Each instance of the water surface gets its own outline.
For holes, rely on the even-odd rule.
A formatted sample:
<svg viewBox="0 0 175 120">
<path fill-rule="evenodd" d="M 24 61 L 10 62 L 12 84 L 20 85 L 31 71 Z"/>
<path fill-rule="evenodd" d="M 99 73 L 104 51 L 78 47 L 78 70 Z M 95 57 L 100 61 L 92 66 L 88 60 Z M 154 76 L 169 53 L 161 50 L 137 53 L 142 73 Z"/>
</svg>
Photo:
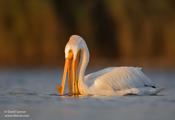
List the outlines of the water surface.
<svg viewBox="0 0 175 120">
<path fill-rule="evenodd" d="M 17 118 L 7 118 L 10 119 L 17 120 L 21 119 L 32 120 L 56 120 L 88 120 L 92 119 L 99 120 L 127 120 L 125 119 L 134 120 L 175 120 L 175 70 L 149 70 L 145 72 L 157 85 L 166 89 L 157 96 L 124 96 L 120 97 L 90 96 L 81 96 L 77 97 L 63 96 L 58 96 L 55 90 L 56 85 L 59 81 L 61 71 L 57 70 L 30 70 L 13 69 L 9 70 L 0 70 L 0 120 L 6 120 L 4 111 L 11 110 L 24 111 L 31 116 L 24 118 L 15 117 Z"/>
</svg>

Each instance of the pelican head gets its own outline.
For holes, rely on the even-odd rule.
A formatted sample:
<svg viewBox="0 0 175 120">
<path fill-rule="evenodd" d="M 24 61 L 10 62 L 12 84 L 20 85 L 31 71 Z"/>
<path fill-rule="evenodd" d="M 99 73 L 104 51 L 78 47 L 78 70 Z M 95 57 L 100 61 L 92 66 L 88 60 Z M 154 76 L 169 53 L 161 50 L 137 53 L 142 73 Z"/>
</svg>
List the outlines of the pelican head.
<svg viewBox="0 0 175 120">
<path fill-rule="evenodd" d="M 81 37 L 77 35 L 72 35 L 69 40 L 67 44 L 66 43 L 65 52 L 65 63 L 63 75 L 61 86 L 60 84 L 57 88 L 58 93 L 61 95 L 63 95 L 64 91 L 64 89 L 67 73 L 68 75 L 68 83 L 69 93 L 72 95 L 77 95 L 79 94 L 78 83 L 78 78 L 77 76 L 78 72 L 77 68 L 78 70 L 78 65 L 80 61 L 80 59 L 81 51 L 84 46 L 84 42 L 85 42 L 82 37 Z"/>
<path fill-rule="evenodd" d="M 70 52 L 73 52 L 73 59 L 75 60 L 77 57 L 79 51 L 83 48 L 83 44 L 82 43 L 84 42 L 83 38 L 77 35 L 72 35 L 69 40 L 67 44 L 66 43 L 65 52 L 65 59 L 69 58 L 70 54 Z"/>
</svg>

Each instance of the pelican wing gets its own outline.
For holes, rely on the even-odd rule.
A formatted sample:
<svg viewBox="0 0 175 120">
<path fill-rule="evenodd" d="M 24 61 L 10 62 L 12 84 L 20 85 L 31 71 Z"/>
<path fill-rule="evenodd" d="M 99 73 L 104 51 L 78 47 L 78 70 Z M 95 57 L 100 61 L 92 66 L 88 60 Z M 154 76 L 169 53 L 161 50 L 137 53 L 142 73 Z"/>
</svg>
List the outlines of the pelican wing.
<svg viewBox="0 0 175 120">
<path fill-rule="evenodd" d="M 115 67 L 113 68 L 107 68 L 97 72 L 87 75 L 86 80 L 86 81 L 90 81 L 92 80 L 90 89 L 95 92 L 98 91 L 102 90 L 105 92 L 104 90 L 108 91 L 114 90 L 112 91 L 117 92 L 122 91 L 122 95 L 124 90 L 126 94 L 136 94 L 140 92 L 139 90 L 142 90 L 142 93 L 147 91 L 144 90 L 149 90 L 146 88 L 152 88 L 154 85 L 149 78 L 145 75 L 144 74 L 141 70 L 141 68 L 133 67 Z M 97 92 L 96 94 L 98 94 Z"/>
<path fill-rule="evenodd" d="M 109 68 L 105 68 L 96 72 L 91 73 L 86 75 L 85 77 L 85 81 L 88 86 L 91 86 L 98 77 L 102 76 L 107 73 L 108 73 L 114 69 L 116 68 L 114 67 L 107 67 Z"/>
</svg>

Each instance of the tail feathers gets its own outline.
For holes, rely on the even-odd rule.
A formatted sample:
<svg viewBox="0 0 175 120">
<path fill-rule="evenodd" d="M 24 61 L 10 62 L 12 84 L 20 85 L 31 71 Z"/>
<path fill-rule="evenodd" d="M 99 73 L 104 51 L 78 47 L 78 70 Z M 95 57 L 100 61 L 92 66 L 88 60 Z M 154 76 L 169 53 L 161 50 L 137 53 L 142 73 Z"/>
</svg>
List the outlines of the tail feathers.
<svg viewBox="0 0 175 120">
<path fill-rule="evenodd" d="M 165 89 L 163 88 L 154 88 L 150 87 L 146 87 L 144 88 L 133 88 L 129 90 L 127 94 L 139 95 L 143 96 L 141 95 L 156 95 L 163 90 Z"/>
<path fill-rule="evenodd" d="M 153 94 L 150 95 L 156 95 L 165 89 L 166 88 L 155 88 L 155 92 L 154 90 Z"/>
<path fill-rule="evenodd" d="M 134 95 L 144 96 L 145 95 L 156 95 L 160 92 L 164 90 L 164 88 L 158 88 L 147 87 L 143 88 L 134 88 L 118 91 L 116 91 L 116 95 L 119 96 Z"/>
</svg>

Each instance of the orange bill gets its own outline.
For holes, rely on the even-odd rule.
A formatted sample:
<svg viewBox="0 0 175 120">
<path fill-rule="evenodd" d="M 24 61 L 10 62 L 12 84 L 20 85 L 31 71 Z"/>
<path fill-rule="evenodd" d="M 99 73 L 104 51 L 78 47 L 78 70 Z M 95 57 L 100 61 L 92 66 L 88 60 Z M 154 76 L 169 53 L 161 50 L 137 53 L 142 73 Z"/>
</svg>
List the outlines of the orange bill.
<svg viewBox="0 0 175 120">
<path fill-rule="evenodd" d="M 67 59 L 66 57 L 65 63 L 63 75 L 61 85 L 58 85 L 57 88 L 57 93 L 58 91 L 59 95 L 63 95 L 64 93 L 65 87 L 66 77 L 68 73 L 68 82 L 69 92 L 72 92 L 71 88 L 72 90 L 71 85 L 71 72 L 70 72 L 72 60 L 73 59 L 73 55 L 72 51 L 70 51 L 68 57 Z"/>
<path fill-rule="evenodd" d="M 75 60 L 73 60 L 72 67 L 72 71 L 73 85 L 72 83 L 73 91 L 74 96 L 75 95 L 79 95 L 80 94 L 79 90 L 78 81 L 78 65 L 80 61 L 80 55 L 81 51 L 79 51 Z"/>
</svg>

